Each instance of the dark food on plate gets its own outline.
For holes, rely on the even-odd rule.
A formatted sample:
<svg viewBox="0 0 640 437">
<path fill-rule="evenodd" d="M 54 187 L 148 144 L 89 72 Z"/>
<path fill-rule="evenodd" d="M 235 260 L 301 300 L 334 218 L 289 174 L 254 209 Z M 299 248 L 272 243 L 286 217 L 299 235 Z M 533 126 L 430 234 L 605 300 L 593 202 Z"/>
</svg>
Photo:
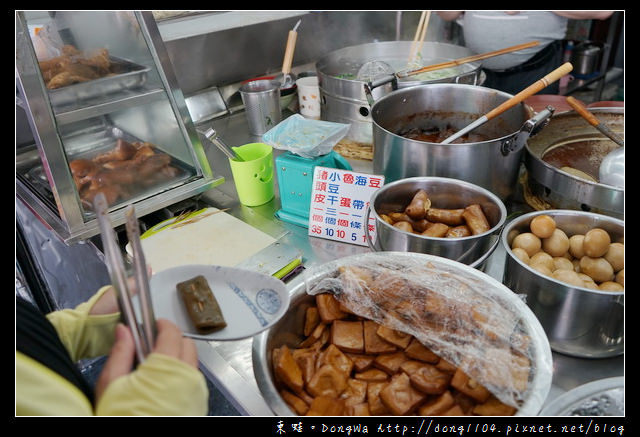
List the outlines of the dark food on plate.
<svg viewBox="0 0 640 437">
<path fill-rule="evenodd" d="M 490 230 L 491 227 L 480 205 L 476 204 L 469 205 L 463 208 L 451 209 L 444 209 L 432 207 L 431 201 L 426 191 L 421 189 L 415 193 L 410 203 L 402 211 L 377 211 L 384 221 L 395 227 L 405 231 L 431 237 L 446 238 L 455 238 L 481 234 Z"/>
<path fill-rule="evenodd" d="M 408 139 L 432 143 L 440 143 L 457 132 L 458 131 L 450 127 L 443 129 L 437 127 L 429 128 L 421 128 L 413 127 L 413 128 L 401 130 L 397 134 Z M 470 132 L 453 141 L 451 144 L 472 143 L 486 141 L 490 139 L 485 135 Z"/>
<path fill-rule="evenodd" d="M 204 276 L 199 275 L 191 279 L 177 284 L 177 289 L 183 301 L 188 312 L 189 316 L 197 330 L 202 333 L 208 333 L 226 327 L 226 323 L 219 305 Z"/>
<path fill-rule="evenodd" d="M 39 61 L 40 69 L 47 88 L 48 89 L 55 89 L 67 86 L 76 83 L 84 82 L 107 76 L 113 74 L 109 53 L 106 48 L 102 48 L 84 53 L 71 44 L 63 46 L 61 55 L 50 59 Z"/>
<path fill-rule="evenodd" d="M 148 142 L 136 142 L 130 143 L 119 138 L 114 148 L 91 159 L 77 159 L 70 161 L 69 166 L 80 197 L 85 208 L 91 209 L 94 197 L 99 192 L 103 192 L 109 205 L 133 195 L 139 190 L 170 179 L 177 176 L 179 172 L 177 168 L 171 165 L 171 157 L 164 153 L 156 151 L 156 147 Z"/>
</svg>

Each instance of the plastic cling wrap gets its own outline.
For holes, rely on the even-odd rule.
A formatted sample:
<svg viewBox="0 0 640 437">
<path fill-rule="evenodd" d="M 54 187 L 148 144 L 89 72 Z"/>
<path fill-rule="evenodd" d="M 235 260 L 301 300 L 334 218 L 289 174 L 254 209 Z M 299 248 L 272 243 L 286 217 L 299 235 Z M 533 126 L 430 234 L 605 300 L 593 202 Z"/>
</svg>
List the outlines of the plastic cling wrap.
<svg viewBox="0 0 640 437">
<path fill-rule="evenodd" d="M 536 405 L 530 414 L 535 414 L 548 394 L 552 373 L 551 353 L 544 332 L 536 319 L 519 297 L 498 282 L 481 272 L 453 261 L 427 255 L 392 252 L 384 252 L 344 258 L 327 265 L 327 274 L 316 280 L 307 282 L 307 293 L 313 295 L 329 291 L 353 313 L 386 326 L 412 335 L 443 359 L 459 367 L 470 377 L 484 386 L 504 403 L 520 409 L 525 405 Z M 526 408 L 519 413 L 526 414 Z"/>
<path fill-rule="evenodd" d="M 328 154 L 333 148 L 348 132 L 350 125 L 326 121 L 307 119 L 298 114 L 294 114 L 271 129 L 263 135 L 262 140 L 273 147 L 280 150 L 286 150 L 303 157 L 308 158 L 312 158 Z"/>
</svg>

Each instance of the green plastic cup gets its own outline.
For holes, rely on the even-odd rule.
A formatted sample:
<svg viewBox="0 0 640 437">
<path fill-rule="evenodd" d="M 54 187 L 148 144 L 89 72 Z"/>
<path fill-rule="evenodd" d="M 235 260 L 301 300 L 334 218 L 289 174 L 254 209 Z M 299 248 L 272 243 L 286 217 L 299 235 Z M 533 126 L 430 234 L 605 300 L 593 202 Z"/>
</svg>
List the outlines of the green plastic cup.
<svg viewBox="0 0 640 437">
<path fill-rule="evenodd" d="M 234 181 L 240 202 L 244 205 L 249 206 L 258 206 L 269 202 L 274 196 L 274 178 L 273 155 L 272 147 L 263 143 L 252 143 L 232 148 L 243 161 L 232 159 L 229 160 Z"/>
</svg>

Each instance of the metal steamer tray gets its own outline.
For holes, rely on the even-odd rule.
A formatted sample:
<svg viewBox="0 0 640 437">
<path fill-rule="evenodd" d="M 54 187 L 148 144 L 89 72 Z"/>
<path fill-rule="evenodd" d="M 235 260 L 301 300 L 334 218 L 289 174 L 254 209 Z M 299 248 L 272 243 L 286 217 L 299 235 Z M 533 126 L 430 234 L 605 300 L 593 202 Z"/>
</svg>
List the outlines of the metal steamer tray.
<svg viewBox="0 0 640 437">
<path fill-rule="evenodd" d="M 110 56 L 111 63 L 110 68 L 111 74 L 100 78 L 83 82 L 72 84 L 61 88 L 48 90 L 51 104 L 55 106 L 62 106 L 82 102 L 112 94 L 140 87 L 146 82 L 148 72 L 150 67 L 143 66 L 126 59 Z"/>
<path fill-rule="evenodd" d="M 112 150 L 119 138 L 131 143 L 143 141 L 113 125 L 105 123 L 91 126 L 74 132 L 64 138 L 68 162 L 78 159 L 91 159 L 100 154 Z M 37 157 L 35 144 L 29 159 L 21 159 L 16 166 L 16 176 L 32 188 L 39 198 L 45 202 L 52 210 L 57 211 L 56 202 L 52 189 L 41 161 Z M 133 191 L 130 197 L 116 202 L 120 204 L 126 202 L 134 202 L 145 197 L 151 192 L 163 191 L 185 183 L 186 180 L 195 176 L 195 172 L 193 166 L 171 155 L 154 144 L 158 151 L 155 153 L 163 153 L 171 156 L 170 165 L 178 169 L 177 175 L 164 181 L 153 184 L 140 190 Z M 83 206 L 83 214 L 86 220 L 95 216 L 92 209 L 79 199 L 79 203 Z"/>
</svg>

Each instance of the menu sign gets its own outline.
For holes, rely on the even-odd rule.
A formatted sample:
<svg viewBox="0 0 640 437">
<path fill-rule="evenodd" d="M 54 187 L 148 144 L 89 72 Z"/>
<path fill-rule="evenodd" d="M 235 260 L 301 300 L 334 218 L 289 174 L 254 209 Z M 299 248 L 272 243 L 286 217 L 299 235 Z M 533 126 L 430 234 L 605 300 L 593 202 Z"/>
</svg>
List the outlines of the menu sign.
<svg viewBox="0 0 640 437">
<path fill-rule="evenodd" d="M 367 246 L 365 225 L 370 236 L 375 241 L 375 218 L 370 216 L 367 224 L 364 223 L 371 195 L 384 184 L 384 177 L 382 176 L 359 173 L 354 171 L 316 166 L 314 170 L 313 182 L 311 195 L 309 221 L 309 235 L 312 236 Z"/>
</svg>

